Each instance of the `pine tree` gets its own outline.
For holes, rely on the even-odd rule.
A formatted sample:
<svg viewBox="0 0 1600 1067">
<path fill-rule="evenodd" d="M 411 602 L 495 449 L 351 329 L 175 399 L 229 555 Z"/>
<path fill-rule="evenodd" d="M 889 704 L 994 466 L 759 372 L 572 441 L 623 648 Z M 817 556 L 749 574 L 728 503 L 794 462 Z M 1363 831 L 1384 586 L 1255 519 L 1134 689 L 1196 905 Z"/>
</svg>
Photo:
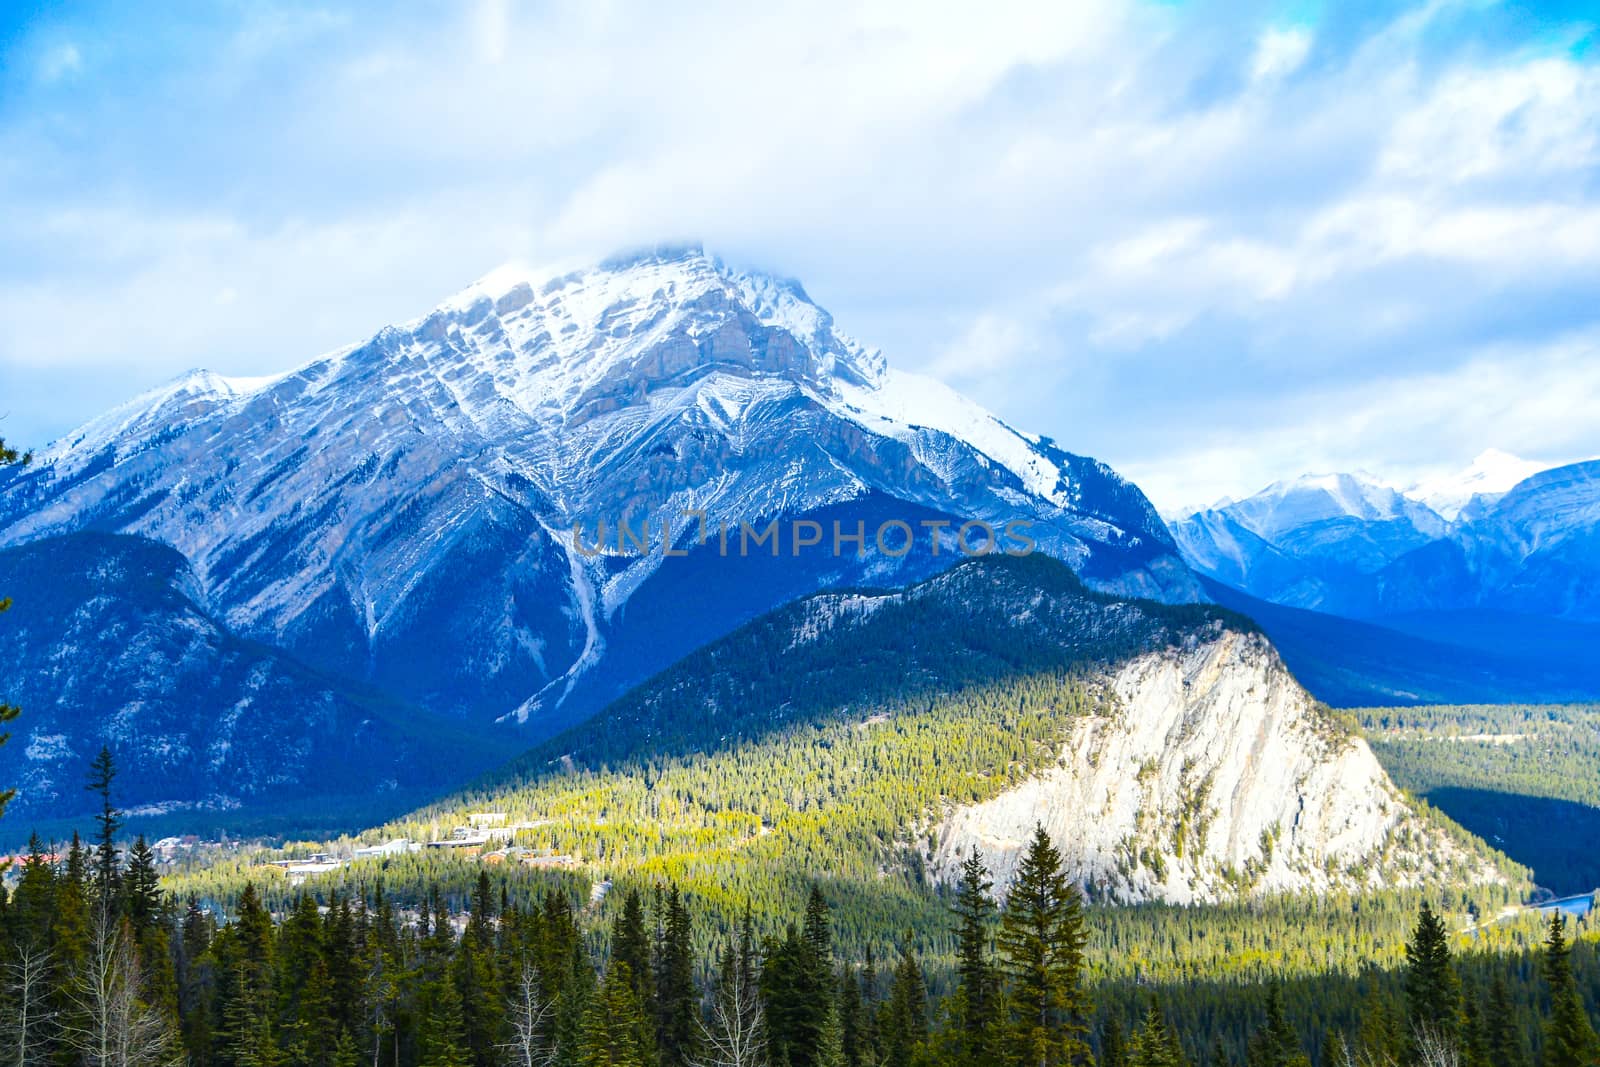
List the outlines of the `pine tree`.
<svg viewBox="0 0 1600 1067">
<path fill-rule="evenodd" d="M 1316 1063 L 1316 1067 L 1344 1067 L 1345 1051 L 1348 1045 L 1345 1035 L 1333 1028 L 1329 1028 L 1324 1034 L 1319 1058 Z"/>
<path fill-rule="evenodd" d="M 1307 1067 L 1310 1061 L 1301 1047 L 1298 1036 L 1287 1020 L 1283 1009 L 1281 990 L 1274 984 L 1268 991 L 1265 1022 L 1250 1039 L 1246 1060 L 1248 1067 Z"/>
<path fill-rule="evenodd" d="M 841 1049 L 845 1063 L 850 1067 L 860 1067 L 863 1049 L 863 1010 L 859 981 L 853 969 L 847 966 L 841 972 L 837 1002 L 841 1040 Z"/>
<path fill-rule="evenodd" d="M 121 813 L 114 806 L 111 798 L 116 772 L 113 757 L 108 747 L 103 747 L 91 765 L 89 779 L 86 789 L 96 794 L 101 800 L 101 810 L 95 817 L 97 830 L 94 851 L 96 875 L 95 882 L 96 903 L 103 915 L 109 915 L 116 908 L 120 885 L 119 866 L 120 851 L 115 846 L 115 836 L 122 824 Z"/>
<path fill-rule="evenodd" d="M 364 931 L 359 929 L 357 917 L 352 911 L 348 897 L 336 892 L 331 899 L 325 917 L 322 941 L 332 1003 L 333 1020 L 338 1031 L 354 1034 L 360 1030 L 366 1013 L 362 1002 L 363 986 L 362 964 L 367 954 L 364 944 Z"/>
<path fill-rule="evenodd" d="M 503 1043 L 505 1021 L 503 989 L 496 970 L 494 917 L 496 904 L 487 873 L 480 870 L 474 887 L 469 920 L 454 960 L 454 979 L 463 1009 L 464 1030 L 469 1057 L 475 1067 L 492 1067 L 498 1060 L 497 1048 Z"/>
<path fill-rule="evenodd" d="M 1566 941 L 1564 916 L 1557 910 L 1551 918 L 1544 948 L 1543 969 L 1550 996 L 1551 1012 L 1545 1023 L 1543 1067 L 1591 1067 L 1600 1057 L 1600 1043 L 1586 1013 L 1571 969 L 1570 948 Z"/>
<path fill-rule="evenodd" d="M 1121 1025 L 1114 1016 L 1108 1016 L 1102 1027 L 1100 1046 L 1099 1067 L 1128 1067 L 1128 1052 Z"/>
<path fill-rule="evenodd" d="M 665 916 L 656 983 L 657 1005 L 657 1040 L 661 1067 L 686 1067 L 695 1061 L 698 1051 L 698 995 L 695 987 L 691 919 L 675 884 L 665 895 Z"/>
<path fill-rule="evenodd" d="M 1484 1025 L 1489 1062 L 1496 1067 L 1529 1067 L 1529 1056 L 1526 1037 L 1521 1027 L 1518 1012 L 1504 974 L 1497 974 L 1490 988 L 1484 1014 Z"/>
<path fill-rule="evenodd" d="M 142 936 L 159 918 L 161 907 L 161 890 L 154 856 L 141 833 L 129 852 L 129 860 L 126 876 L 126 911 L 137 934 Z"/>
<path fill-rule="evenodd" d="M 275 965 L 272 921 L 253 884 L 247 883 L 238 903 L 235 922 L 218 933 L 214 947 L 223 976 L 219 995 L 219 1024 L 216 1031 L 217 1059 L 233 1067 L 274 1067 L 282 1061 L 274 1035 L 275 995 Z"/>
<path fill-rule="evenodd" d="M 814 1067 L 828 1018 L 836 1012 L 831 920 L 828 906 L 818 889 L 811 889 L 805 911 L 803 932 L 791 924 L 782 939 L 772 944 L 759 977 L 770 1052 L 774 1063 L 786 1062 L 792 1067 Z"/>
<path fill-rule="evenodd" d="M 835 1004 L 830 1006 L 824 1017 L 822 1030 L 815 1058 L 816 1067 L 846 1067 L 842 1027 Z"/>
<path fill-rule="evenodd" d="M 988 1062 L 993 1056 L 992 1041 L 998 1022 L 995 1011 L 996 983 L 995 969 L 989 953 L 992 920 L 996 909 L 989 892 L 992 886 L 980 854 L 975 851 L 964 863 L 953 909 L 957 919 L 957 988 L 954 1007 L 960 1029 L 959 1055 L 968 1063 Z"/>
<path fill-rule="evenodd" d="M 872 946 L 867 944 L 859 985 L 862 1005 L 860 1033 L 858 1040 L 858 1056 L 861 1061 L 877 1066 L 882 1060 L 881 1030 L 878 1024 L 878 1010 L 880 1002 L 879 981 L 876 959 Z"/>
<path fill-rule="evenodd" d="M 417 1033 L 418 1067 L 467 1067 L 471 1063 L 466 1047 L 462 1001 L 455 984 L 446 973 L 439 973 L 425 981 L 418 995 L 418 1016 Z"/>
<path fill-rule="evenodd" d="M 913 949 L 911 935 L 907 933 L 902 950 L 901 959 L 894 972 L 886 1011 L 883 1038 L 885 1067 L 909 1067 L 928 1040 L 927 992 L 925 979 Z"/>
<path fill-rule="evenodd" d="M 72 994 L 70 976 L 83 973 L 89 962 L 92 937 L 91 915 L 88 900 L 88 877 L 87 862 L 81 840 L 75 832 L 68 853 L 66 866 L 56 882 L 54 896 L 55 911 L 50 924 L 50 940 L 53 947 L 53 962 L 58 980 L 52 993 L 52 1009 L 62 1029 L 83 1027 L 82 1009 Z"/>
<path fill-rule="evenodd" d="M 212 1041 L 211 1003 L 215 993 L 215 965 L 210 950 L 215 930 L 214 923 L 209 914 L 202 910 L 195 895 L 189 895 L 180 930 L 177 975 L 179 1012 L 182 1023 L 182 1039 L 191 1064 L 202 1067 L 208 1064 Z"/>
<path fill-rule="evenodd" d="M 296 897 L 292 912 L 279 927 L 275 952 L 275 971 L 277 1006 L 276 1024 L 291 1064 L 325 1067 L 330 1061 L 336 1036 L 331 1025 L 332 1001 L 322 943 L 322 923 L 314 898 L 302 893 Z"/>
<path fill-rule="evenodd" d="M 652 951 L 642 898 L 638 891 L 630 889 L 624 898 L 623 908 L 614 925 L 611 950 L 612 960 L 624 964 L 634 994 L 643 1009 L 648 1010 L 654 1003 Z"/>
<path fill-rule="evenodd" d="M 419 910 L 418 935 L 421 956 L 414 979 L 416 983 L 415 1003 L 418 1067 L 468 1067 L 470 1060 L 467 1050 L 463 1006 L 460 992 L 451 972 L 451 961 L 456 945 L 449 914 L 438 888 L 430 889 L 428 905 Z"/>
<path fill-rule="evenodd" d="M 1014 1056 L 1026 1067 L 1054 1067 L 1087 1062 L 1091 1054 L 1086 1041 L 1089 1001 L 1083 986 L 1085 936 L 1081 893 L 1063 872 L 1060 855 L 1040 825 L 1019 865 L 1002 918 L 998 944 L 1013 984 L 1011 1040 Z"/>
<path fill-rule="evenodd" d="M 603 982 L 584 1014 L 578 1060 L 580 1067 L 652 1067 L 656 1060 L 652 1036 L 653 1027 L 635 992 L 636 982 L 628 972 L 628 964 L 614 957 Z"/>
<path fill-rule="evenodd" d="M 819 887 L 813 884 L 809 892 L 804 914 L 803 938 L 814 960 L 828 963 L 831 971 L 832 949 L 832 935 L 830 909 Z"/>
<path fill-rule="evenodd" d="M 1370 987 L 1363 1003 L 1357 1053 L 1363 1061 L 1378 1063 L 1398 1062 L 1404 1054 L 1407 1042 L 1402 1023 L 1388 998 L 1382 995 L 1376 987 Z"/>
<path fill-rule="evenodd" d="M 1147 1010 L 1143 1023 L 1135 1035 L 1129 1059 L 1131 1067 L 1186 1067 L 1186 1061 L 1177 1037 L 1167 1022 L 1158 1004 L 1153 999 Z"/>
<path fill-rule="evenodd" d="M 793 1043 L 790 1047 L 791 1067 L 814 1067 L 819 1064 L 828 1026 L 838 1024 L 833 996 L 835 981 L 831 911 L 819 887 L 813 885 L 808 894 L 799 954 L 796 1029 Z"/>
<path fill-rule="evenodd" d="M 1488 1034 L 1484 1012 L 1485 1006 L 1475 987 L 1463 981 L 1460 999 L 1461 1009 L 1458 1029 L 1463 1067 L 1494 1067 L 1490 1058 Z"/>
<path fill-rule="evenodd" d="M 813 1006 L 806 1000 L 807 966 L 808 951 L 798 929 L 790 923 L 781 939 L 770 943 L 760 975 L 760 989 L 770 1054 L 774 1063 L 807 1064 L 814 1053 L 816 1032 L 809 1024 Z"/>
<path fill-rule="evenodd" d="M 36 832 L 30 836 L 27 856 L 20 869 L 16 889 L 10 903 L 10 919 L 16 948 L 48 949 L 50 920 L 55 907 L 56 889 L 56 875 L 45 853 L 44 845 Z"/>
<path fill-rule="evenodd" d="M 1412 938 L 1405 946 L 1406 966 L 1405 985 L 1408 1023 L 1413 1041 L 1421 1034 L 1436 1035 L 1440 1040 L 1454 1041 L 1460 1002 L 1459 983 L 1452 964 L 1447 931 L 1441 919 L 1425 900 L 1420 907 L 1418 921 Z"/>
</svg>

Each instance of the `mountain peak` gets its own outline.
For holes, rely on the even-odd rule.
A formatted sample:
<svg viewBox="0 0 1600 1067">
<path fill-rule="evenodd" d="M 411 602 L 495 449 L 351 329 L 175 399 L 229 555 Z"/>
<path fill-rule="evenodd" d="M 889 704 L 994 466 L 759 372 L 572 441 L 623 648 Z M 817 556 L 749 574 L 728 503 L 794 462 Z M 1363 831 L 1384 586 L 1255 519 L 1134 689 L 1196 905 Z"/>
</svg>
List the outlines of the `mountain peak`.
<svg viewBox="0 0 1600 1067">
<path fill-rule="evenodd" d="M 831 314 L 816 304 L 797 281 L 763 271 L 731 266 L 692 242 L 621 252 L 584 269 L 562 270 L 513 263 L 497 268 L 423 316 L 399 326 L 398 345 L 491 376 L 493 392 L 517 404 L 559 409 L 578 417 L 639 402 L 658 389 L 683 387 L 719 373 L 745 379 L 781 379 L 831 395 L 836 383 L 876 387 L 885 371 L 883 357 L 836 330 Z"/>
<path fill-rule="evenodd" d="M 658 265 L 671 263 L 712 265 L 715 261 L 706 254 L 704 247 L 699 241 L 683 241 L 679 242 L 666 242 L 619 251 L 600 261 L 599 270 L 619 272 L 643 265 Z"/>
<path fill-rule="evenodd" d="M 796 281 L 724 263 L 697 246 L 663 246 L 570 271 L 503 266 L 429 312 L 266 382 L 240 382 L 200 372 L 96 421 L 40 463 L 0 484 L 0 545 L 91 528 L 144 536 L 176 548 L 190 561 L 210 607 L 241 635 L 280 646 L 322 669 L 413 693 L 461 715 L 536 715 L 577 706 L 637 677 L 669 647 L 821 586 L 935 565 L 874 550 L 872 523 L 948 518 L 1001 530 L 1020 519 L 1039 549 L 1071 563 L 1100 591 L 1195 600 L 1199 590 L 1144 496 L 1105 466 L 1013 429 L 939 382 L 887 369 L 881 355 L 847 336 Z M 735 582 L 715 531 L 811 514 L 863 525 L 863 547 Z M 670 520 L 675 548 L 625 549 L 619 527 L 649 520 L 663 539 Z M 575 527 L 609 547 L 579 547 Z M 688 535 L 695 513 L 705 517 L 696 546 Z M 694 571 L 693 596 L 675 594 Z M 679 563 L 686 542 L 700 555 Z"/>
<path fill-rule="evenodd" d="M 1425 480 L 1414 484 L 1405 491 L 1407 495 L 1426 504 L 1447 519 L 1454 520 L 1474 498 L 1481 495 L 1496 496 L 1506 492 L 1523 480 L 1545 469 L 1547 465 L 1521 458 L 1496 448 L 1489 448 L 1480 453 L 1468 467 L 1455 473 Z"/>
<path fill-rule="evenodd" d="M 1308 523 L 1350 518 L 1372 521 L 1385 521 L 1400 518 L 1427 519 L 1428 509 L 1366 472 L 1309 474 L 1275 483 L 1253 496 L 1213 509 L 1227 512 L 1256 534 L 1272 540 L 1285 531 Z"/>
</svg>

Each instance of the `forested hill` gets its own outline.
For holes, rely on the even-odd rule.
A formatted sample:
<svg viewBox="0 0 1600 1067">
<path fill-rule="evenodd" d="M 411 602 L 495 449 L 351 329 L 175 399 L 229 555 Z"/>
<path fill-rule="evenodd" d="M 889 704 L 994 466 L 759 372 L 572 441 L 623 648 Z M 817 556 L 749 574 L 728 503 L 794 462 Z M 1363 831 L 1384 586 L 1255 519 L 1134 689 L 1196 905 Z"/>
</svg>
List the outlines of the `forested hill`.
<svg viewBox="0 0 1600 1067">
<path fill-rule="evenodd" d="M 766 615 L 689 656 L 622 697 L 595 718 L 543 744 L 484 778 L 468 795 L 535 778 L 555 765 L 595 769 L 631 758 L 654 759 L 732 747 L 803 724 L 894 704 L 913 706 L 932 697 L 1044 672 L 1076 675 L 1227 629 L 1245 634 L 1258 630 L 1244 615 L 1211 605 L 1172 605 L 1146 600 L 1126 600 L 1090 591 L 1065 564 L 1037 555 L 979 557 L 902 591 L 841 590 L 808 597 Z"/>
<path fill-rule="evenodd" d="M 791 604 L 707 647 L 628 694 L 590 722 L 551 740 L 457 795 L 361 836 L 362 843 L 436 840 L 476 812 L 501 813 L 508 828 L 506 859 L 578 868 L 599 881 L 672 880 L 731 913 L 754 901 L 758 919 L 794 905 L 819 871 L 900 927 L 923 920 L 931 887 L 949 883 L 960 860 L 982 840 L 1002 892 L 1036 821 L 1045 821 L 1075 877 L 1096 900 L 1192 903 L 1275 893 L 1494 883 L 1514 892 L 1522 877 L 1476 841 L 1410 806 L 1384 775 L 1365 743 L 1304 693 L 1251 623 L 1221 608 L 1120 600 L 1089 591 L 1060 562 L 1030 557 L 974 560 L 903 591 L 834 591 Z"/>
</svg>

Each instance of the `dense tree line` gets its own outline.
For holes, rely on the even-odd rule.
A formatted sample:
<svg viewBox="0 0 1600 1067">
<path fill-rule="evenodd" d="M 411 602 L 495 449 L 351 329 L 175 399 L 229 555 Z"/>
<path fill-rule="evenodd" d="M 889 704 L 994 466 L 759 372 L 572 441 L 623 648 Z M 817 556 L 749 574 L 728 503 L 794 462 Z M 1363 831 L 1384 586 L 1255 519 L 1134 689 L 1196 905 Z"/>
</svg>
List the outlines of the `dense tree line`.
<svg viewBox="0 0 1600 1067">
<path fill-rule="evenodd" d="M 831 658 L 813 651 L 813 673 L 798 671 L 764 630 L 742 636 L 741 654 L 780 663 L 775 679 L 758 672 L 742 682 L 760 688 L 717 697 L 721 717 L 704 715 L 705 690 L 676 672 L 507 774 L 356 838 L 295 845 L 269 858 L 351 850 L 399 836 L 418 841 L 440 837 L 475 811 L 504 812 L 517 829 L 514 846 L 571 858 L 570 879 L 604 875 L 623 887 L 676 883 L 717 929 L 727 929 L 747 907 L 761 930 L 775 929 L 802 903 L 817 872 L 826 872 L 830 897 L 839 903 L 836 936 L 849 955 L 893 953 L 901 930 L 912 929 L 922 955 L 947 960 L 953 947 L 937 930 L 943 887 L 923 868 L 927 842 L 907 830 L 927 823 L 929 813 L 987 800 L 1057 762 L 1063 745 L 1091 718 L 1120 715 L 1114 692 L 1065 666 L 1039 670 L 1025 647 L 1007 670 L 949 691 L 889 693 L 887 669 L 872 687 L 857 688 L 853 670 L 837 676 L 821 668 Z M 1185 964 L 1244 978 L 1329 965 L 1330 960 L 1299 914 L 1267 927 L 1229 909 L 1206 917 L 1228 924 L 1227 939 L 1196 937 L 1194 916 L 1151 909 L 1108 918 L 1107 937 L 1120 936 L 1119 960 L 1141 963 L 1149 980 L 1183 977 Z M 308 883 L 320 893 L 351 893 L 382 878 L 390 894 L 411 896 L 431 886 L 460 907 L 476 874 L 471 860 L 428 853 L 354 862 L 348 869 Z M 1334 965 L 1395 951 L 1398 931 L 1416 909 L 1416 896 L 1402 893 L 1354 907 L 1350 896 L 1334 893 L 1313 921 L 1341 928 Z M 1501 864 L 1507 881 L 1452 895 L 1454 910 L 1491 913 L 1522 898 L 1527 877 L 1483 844 L 1427 813 L 1460 846 L 1450 861 L 1479 870 L 1485 861 Z M 266 895 L 288 892 L 253 869 L 260 859 L 242 855 L 177 880 L 177 891 L 228 907 L 248 880 Z M 544 890 L 536 878 L 515 871 L 504 875 L 514 893 Z M 1407 862 L 1408 844 L 1396 834 L 1382 864 Z M 906 626 L 914 640 L 932 629 L 919 614 Z M 739 708 L 784 708 L 777 722 Z M 1091 906 L 1103 901 L 1102 885 L 1083 887 Z M 1239 871 L 1238 894 L 1252 896 L 1250 873 Z M 1434 889 L 1450 882 L 1451 870 L 1431 873 Z M 1134 867 L 1148 860 L 1136 851 L 1121 860 Z M 1171 951 L 1156 944 L 1160 939 L 1182 942 Z M 897 625 L 882 640 L 901 639 Z"/>
<path fill-rule="evenodd" d="M 1443 785 L 1490 788 L 1503 793 L 1554 798 L 1600 808 L 1600 705 L 1440 705 L 1411 708 L 1373 708 L 1353 712 L 1374 746 L 1395 769 L 1390 772 L 1421 791 Z"/>
<path fill-rule="evenodd" d="M 5 1064 L 138 1067 L 182 1062 L 219 1067 L 539 1067 L 546 1065 L 893 1067 L 940 1064 L 1030 1067 L 1380 1067 L 1389 1063 L 1482 1067 L 1589 1067 L 1600 1059 L 1592 1018 L 1599 979 L 1589 938 L 1574 945 L 1560 915 L 1549 921 L 1531 971 L 1519 971 L 1516 957 L 1455 956 L 1446 920 L 1424 902 L 1393 973 L 1364 976 L 1359 1010 L 1344 1024 L 1308 1028 L 1298 1014 L 1334 985 L 1287 988 L 1277 983 L 1212 987 L 1217 999 L 1199 1014 L 1190 986 L 1097 986 L 1086 954 L 1094 917 L 1043 830 L 1036 832 L 1006 898 L 997 901 L 981 856 L 969 858 L 941 923 L 956 948 L 940 995 L 910 937 L 888 956 L 841 954 L 836 937 L 838 910 L 815 886 L 781 930 L 762 934 L 748 912 L 705 953 L 696 948 L 702 918 L 679 888 L 667 883 L 621 890 L 614 906 L 596 912 L 559 885 L 522 904 L 480 868 L 464 909 L 452 909 L 436 891 L 412 907 L 383 894 L 296 895 L 276 914 L 246 885 L 226 923 L 198 903 L 162 894 L 149 848 L 140 839 L 123 853 L 116 845 L 117 814 L 108 804 L 94 837 L 53 858 L 37 842 L 0 910 L 0 1042 Z M 96 789 L 106 795 L 111 766 L 99 764 Z"/>
</svg>

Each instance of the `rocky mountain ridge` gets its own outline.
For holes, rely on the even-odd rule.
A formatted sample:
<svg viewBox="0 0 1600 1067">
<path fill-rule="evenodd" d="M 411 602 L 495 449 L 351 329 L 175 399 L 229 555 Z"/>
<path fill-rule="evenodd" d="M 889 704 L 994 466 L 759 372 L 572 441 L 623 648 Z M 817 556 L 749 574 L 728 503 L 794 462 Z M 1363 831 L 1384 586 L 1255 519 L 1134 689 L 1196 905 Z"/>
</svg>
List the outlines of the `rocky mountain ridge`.
<svg viewBox="0 0 1600 1067">
<path fill-rule="evenodd" d="M 1433 487 L 1437 501 L 1459 505 L 1448 519 L 1421 502 L 1367 477 L 1351 475 L 1312 476 L 1273 486 L 1255 496 L 1195 513 L 1170 525 L 1187 561 L 1201 574 L 1277 604 L 1367 620 L 1419 612 L 1490 611 L 1584 623 L 1600 622 L 1600 461 L 1593 460 L 1540 471 L 1502 490 L 1482 469 L 1463 483 L 1493 487 L 1460 502 L 1460 487 Z M 1520 466 L 1480 459 L 1479 465 L 1520 473 Z"/>
<path fill-rule="evenodd" d="M 1184 602 L 1204 595 L 1145 496 L 1105 466 L 1013 429 L 940 384 L 891 369 L 881 354 L 849 339 L 795 282 L 727 266 L 696 247 L 657 248 L 556 277 L 500 270 L 424 315 L 277 376 L 237 380 L 199 371 L 108 413 L 42 451 L 30 468 L 0 472 L 0 549 L 91 531 L 137 537 L 172 549 L 184 560 L 192 603 L 229 636 L 269 647 L 327 676 L 466 723 L 520 722 L 528 740 L 571 724 L 694 648 L 785 602 L 834 585 L 907 583 L 959 560 L 952 530 L 906 554 L 880 550 L 870 533 L 887 523 L 1028 522 L 1037 548 L 1069 562 L 1094 588 Z M 795 519 L 868 531 L 864 551 L 791 553 L 725 552 L 694 538 L 693 523 L 675 524 L 673 549 L 582 551 L 572 531 L 699 514 L 713 527 Z M 116 702 L 76 709 L 86 744 L 135 710 Z M 22 617 L 45 588 L 8 588 Z M 118 651 L 80 647 L 81 667 Z"/>
</svg>

